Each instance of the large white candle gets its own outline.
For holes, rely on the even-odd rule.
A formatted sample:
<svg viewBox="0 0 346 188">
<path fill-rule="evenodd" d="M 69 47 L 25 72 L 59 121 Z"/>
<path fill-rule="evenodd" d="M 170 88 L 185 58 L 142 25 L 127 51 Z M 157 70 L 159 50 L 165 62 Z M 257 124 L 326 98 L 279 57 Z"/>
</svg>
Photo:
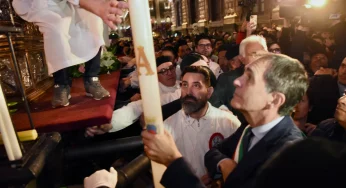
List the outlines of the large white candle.
<svg viewBox="0 0 346 188">
<path fill-rule="evenodd" d="M 152 32 L 150 17 L 149 5 L 148 0 L 129 0 L 129 10 L 131 23 L 132 33 L 134 44 L 136 58 L 137 68 L 139 79 L 144 116 L 148 131 L 159 134 L 163 133 L 163 124 L 159 90 L 157 73 L 156 68 L 156 60 L 155 56 Z M 151 161 L 155 188 L 163 187 L 160 183 L 161 178 L 166 168 L 164 166 Z"/>
<path fill-rule="evenodd" d="M 6 152 L 8 157 L 10 161 L 18 160 L 22 158 L 22 154 L 18 141 L 17 136 L 12 123 L 7 106 L 7 105 L 2 88 L 0 83 L 0 130 L 5 147 Z"/>
</svg>

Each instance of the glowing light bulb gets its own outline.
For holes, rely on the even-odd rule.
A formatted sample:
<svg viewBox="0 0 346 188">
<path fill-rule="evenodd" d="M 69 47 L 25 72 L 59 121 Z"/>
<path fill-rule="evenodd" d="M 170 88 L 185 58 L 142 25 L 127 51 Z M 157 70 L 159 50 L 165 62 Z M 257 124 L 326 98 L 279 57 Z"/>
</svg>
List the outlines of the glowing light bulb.
<svg viewBox="0 0 346 188">
<path fill-rule="evenodd" d="M 309 4 L 316 7 L 321 7 L 325 5 L 326 1 L 327 0 L 309 0 Z"/>
</svg>

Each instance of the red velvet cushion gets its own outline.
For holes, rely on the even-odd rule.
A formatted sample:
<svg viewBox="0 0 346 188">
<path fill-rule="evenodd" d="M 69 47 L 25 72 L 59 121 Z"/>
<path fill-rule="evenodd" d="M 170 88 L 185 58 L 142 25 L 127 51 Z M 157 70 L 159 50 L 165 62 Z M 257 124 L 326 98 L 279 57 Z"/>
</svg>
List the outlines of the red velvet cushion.
<svg viewBox="0 0 346 188">
<path fill-rule="evenodd" d="M 92 98 L 85 96 L 85 91 L 83 82 L 83 78 L 78 78 L 73 80 L 71 91 L 72 98 L 70 100 L 70 106 L 59 108 L 54 109 L 51 107 L 51 103 L 53 88 L 49 90 L 36 102 L 30 103 L 31 113 L 35 127 L 38 132 L 49 132 L 56 131 L 60 132 L 81 129 L 91 126 L 104 124 L 110 122 L 116 98 L 118 84 L 119 82 L 120 72 L 118 71 L 110 74 L 100 75 L 101 85 L 110 92 L 111 97 L 97 101 Z M 21 131 L 30 129 L 30 127 L 27 115 L 24 111 L 22 112 L 16 112 L 12 117 L 13 123 L 17 131 Z"/>
</svg>

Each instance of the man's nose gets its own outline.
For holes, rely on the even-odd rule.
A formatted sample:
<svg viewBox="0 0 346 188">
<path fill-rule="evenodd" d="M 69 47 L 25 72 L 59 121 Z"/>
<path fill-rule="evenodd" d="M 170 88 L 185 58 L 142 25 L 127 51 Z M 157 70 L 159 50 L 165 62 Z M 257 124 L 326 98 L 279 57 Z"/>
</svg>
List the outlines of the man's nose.
<svg viewBox="0 0 346 188">
<path fill-rule="evenodd" d="M 168 69 L 167 71 L 167 75 L 172 75 L 173 73 L 173 69 Z"/>
</svg>

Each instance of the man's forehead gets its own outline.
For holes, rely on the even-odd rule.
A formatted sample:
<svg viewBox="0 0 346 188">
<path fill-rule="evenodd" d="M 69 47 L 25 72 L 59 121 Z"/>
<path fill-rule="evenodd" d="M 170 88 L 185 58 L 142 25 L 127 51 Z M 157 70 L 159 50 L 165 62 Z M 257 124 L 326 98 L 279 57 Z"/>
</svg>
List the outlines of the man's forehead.
<svg viewBox="0 0 346 188">
<path fill-rule="evenodd" d="M 262 45 L 257 42 L 251 42 L 246 45 L 246 50 L 256 51 L 261 50 L 265 49 L 264 48 Z"/>
<path fill-rule="evenodd" d="M 163 63 L 156 68 L 159 70 L 160 70 L 164 68 L 168 68 L 170 66 L 174 64 L 171 62 L 166 62 L 164 63 Z"/>
<path fill-rule="evenodd" d="M 212 43 L 207 39 L 201 39 L 201 41 L 200 39 L 198 43 L 201 44 L 205 44 Z"/>
<path fill-rule="evenodd" d="M 163 50 L 162 53 L 168 53 L 172 54 L 173 52 L 169 50 Z"/>
<path fill-rule="evenodd" d="M 182 81 L 189 82 L 202 82 L 202 81 L 204 77 L 201 73 L 194 73 L 188 72 L 183 76 Z"/>
</svg>

